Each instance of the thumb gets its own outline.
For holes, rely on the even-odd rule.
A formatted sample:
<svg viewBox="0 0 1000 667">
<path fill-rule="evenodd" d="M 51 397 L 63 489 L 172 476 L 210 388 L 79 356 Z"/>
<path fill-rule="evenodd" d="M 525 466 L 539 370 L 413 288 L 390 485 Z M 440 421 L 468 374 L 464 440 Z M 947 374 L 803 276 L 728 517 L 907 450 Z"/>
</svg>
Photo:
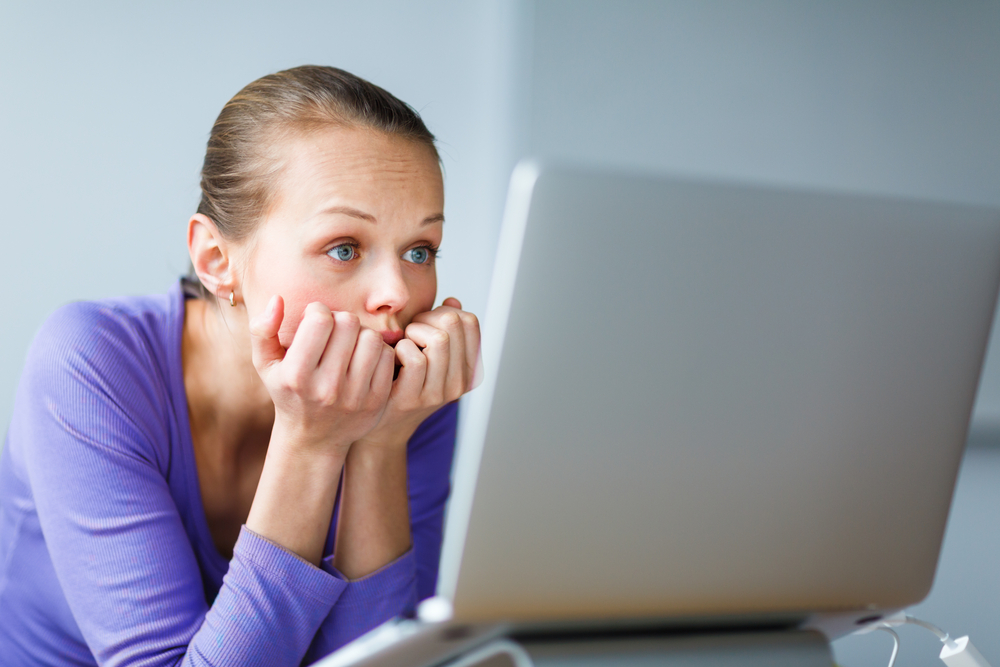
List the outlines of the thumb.
<svg viewBox="0 0 1000 667">
<path fill-rule="evenodd" d="M 461 311 L 462 307 L 461 303 L 456 297 L 447 297 L 442 303 L 443 306 L 447 306 L 455 308 Z"/>
<path fill-rule="evenodd" d="M 278 332 L 283 316 L 283 299 L 276 294 L 271 299 L 264 311 L 252 319 L 249 326 L 251 337 L 252 353 L 254 364 L 259 372 L 284 358 L 285 350 L 281 345 L 278 338 Z"/>
</svg>

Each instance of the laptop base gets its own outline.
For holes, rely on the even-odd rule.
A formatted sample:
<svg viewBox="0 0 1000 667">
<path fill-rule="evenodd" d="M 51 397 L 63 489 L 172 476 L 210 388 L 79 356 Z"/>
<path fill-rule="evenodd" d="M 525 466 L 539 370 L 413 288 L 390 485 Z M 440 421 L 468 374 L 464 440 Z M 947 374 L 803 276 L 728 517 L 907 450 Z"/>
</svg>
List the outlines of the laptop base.
<svg viewBox="0 0 1000 667">
<path fill-rule="evenodd" d="M 447 667 L 733 667 L 833 667 L 833 662 L 829 645 L 824 636 L 817 632 L 786 631 L 772 632 L 710 634 L 619 639 L 577 639 L 561 641 L 528 641 L 517 643 L 507 639 L 496 640 L 449 663 Z"/>
<path fill-rule="evenodd" d="M 517 634 L 512 638 L 505 636 L 503 627 L 476 627 L 445 623 L 438 624 L 395 619 L 317 663 L 314 667 L 514 667 L 728 667 L 834 667 L 826 635 L 814 630 L 759 630 L 667 632 L 663 634 L 645 633 L 638 635 L 598 633 L 565 635 L 543 634 Z"/>
</svg>

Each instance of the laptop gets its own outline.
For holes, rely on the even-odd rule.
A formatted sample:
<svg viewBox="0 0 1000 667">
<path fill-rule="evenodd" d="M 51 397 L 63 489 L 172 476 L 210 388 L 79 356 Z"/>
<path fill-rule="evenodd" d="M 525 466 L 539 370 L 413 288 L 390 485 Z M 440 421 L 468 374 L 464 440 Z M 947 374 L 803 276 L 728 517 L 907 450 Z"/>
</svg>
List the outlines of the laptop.
<svg viewBox="0 0 1000 667">
<path fill-rule="evenodd" d="M 1000 210 L 963 205 L 635 174 L 527 161 L 513 172 L 483 331 L 484 382 L 464 403 L 436 596 L 421 603 L 416 618 L 391 621 L 319 662 L 324 667 L 379 664 L 418 667 L 437 664 L 501 635 L 656 632 L 712 628 L 818 628 L 831 639 L 923 599 L 932 584 L 991 325 L 1000 277 Z"/>
</svg>

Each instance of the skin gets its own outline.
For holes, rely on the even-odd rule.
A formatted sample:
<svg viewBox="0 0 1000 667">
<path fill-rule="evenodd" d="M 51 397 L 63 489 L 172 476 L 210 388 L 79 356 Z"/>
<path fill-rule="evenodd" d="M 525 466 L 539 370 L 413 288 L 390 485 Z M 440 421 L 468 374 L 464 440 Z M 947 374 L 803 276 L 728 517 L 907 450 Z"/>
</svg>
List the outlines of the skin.
<svg viewBox="0 0 1000 667">
<path fill-rule="evenodd" d="M 210 219 L 198 213 L 189 220 L 188 243 L 193 265 L 204 286 L 218 297 L 217 303 L 187 300 L 182 354 L 196 460 L 206 514 L 217 548 L 229 556 L 242 525 L 317 565 L 320 561 L 342 472 L 344 483 L 333 564 L 349 579 L 361 578 L 396 559 L 411 547 L 406 474 L 406 442 L 426 416 L 471 389 L 479 346 L 479 322 L 452 297 L 433 309 L 437 286 L 432 249 L 440 245 L 443 222 L 443 188 L 437 159 L 426 145 L 364 129 L 333 126 L 284 140 L 276 197 L 252 236 L 239 244 L 223 237 Z M 228 305 L 231 291 L 237 307 Z"/>
</svg>

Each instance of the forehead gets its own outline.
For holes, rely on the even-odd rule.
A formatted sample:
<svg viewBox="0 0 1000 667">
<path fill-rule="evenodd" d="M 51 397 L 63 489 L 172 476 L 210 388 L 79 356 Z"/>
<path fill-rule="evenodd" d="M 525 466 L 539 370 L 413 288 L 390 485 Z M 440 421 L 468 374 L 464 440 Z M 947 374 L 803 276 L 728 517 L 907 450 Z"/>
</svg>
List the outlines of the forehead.
<svg viewBox="0 0 1000 667">
<path fill-rule="evenodd" d="M 271 209 L 329 204 L 331 199 L 351 205 L 389 209 L 403 207 L 435 210 L 438 214 L 443 207 L 443 187 L 440 168 L 435 153 L 430 147 L 412 140 L 364 128 L 331 126 L 294 135 L 281 145 L 281 167 Z"/>
</svg>

